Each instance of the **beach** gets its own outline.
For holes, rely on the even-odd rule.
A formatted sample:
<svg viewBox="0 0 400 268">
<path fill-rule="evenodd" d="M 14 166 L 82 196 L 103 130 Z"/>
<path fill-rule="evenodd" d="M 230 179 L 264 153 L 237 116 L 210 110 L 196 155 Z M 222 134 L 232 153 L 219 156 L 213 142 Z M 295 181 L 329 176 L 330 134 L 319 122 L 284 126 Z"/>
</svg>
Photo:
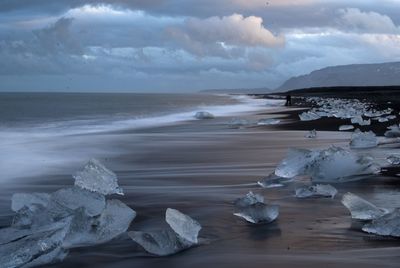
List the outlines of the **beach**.
<svg viewBox="0 0 400 268">
<path fill-rule="evenodd" d="M 274 171 L 275 167 L 285 156 L 289 148 L 327 148 L 332 145 L 347 147 L 352 132 L 318 131 L 318 125 L 324 126 L 324 118 L 313 123 L 312 127 L 317 129 L 317 139 L 304 138 L 310 125 L 302 124 L 295 116 L 306 107 L 288 107 L 281 106 L 270 109 L 244 112 L 233 117 L 255 122 L 260 119 L 277 118 L 281 120 L 280 125 L 262 126 L 250 125 L 235 129 L 228 125 L 233 116 L 223 116 L 210 120 L 190 120 L 164 126 L 120 130 L 97 133 L 98 141 L 111 142 L 117 153 L 108 154 L 107 158 L 100 158 L 104 164 L 118 175 L 120 185 L 126 195 L 116 197 L 138 213 L 128 230 L 153 231 L 166 227 L 164 211 L 168 208 L 175 208 L 195 219 L 203 226 L 200 232 L 200 245 L 169 257 L 155 257 L 148 254 L 125 234 L 104 245 L 72 249 L 65 261 L 45 267 L 240 267 L 248 265 L 255 267 L 321 267 L 348 267 L 356 264 L 366 267 L 397 267 L 400 256 L 398 249 L 400 243 L 398 239 L 373 235 L 362 232 L 340 201 L 343 194 L 352 192 L 379 206 L 392 208 L 400 207 L 400 181 L 396 177 L 376 175 L 366 180 L 335 185 L 339 193 L 334 199 L 326 198 L 297 199 L 293 193 L 297 186 L 310 183 L 309 178 L 298 179 L 284 187 L 267 189 L 262 188 L 256 183 Z M 12 194 L 18 192 L 51 192 L 73 184 L 72 167 L 53 174 L 14 180 L 1 186 L 1 226 L 9 225 L 13 214 L 10 208 Z M 263 195 L 268 203 L 279 205 L 279 217 L 275 222 L 263 225 L 253 225 L 233 215 L 233 201 L 250 191 Z M 366 154 L 372 154 L 382 162 L 386 154 L 397 151 L 396 146 L 388 145 L 374 149 L 362 150 Z"/>
</svg>

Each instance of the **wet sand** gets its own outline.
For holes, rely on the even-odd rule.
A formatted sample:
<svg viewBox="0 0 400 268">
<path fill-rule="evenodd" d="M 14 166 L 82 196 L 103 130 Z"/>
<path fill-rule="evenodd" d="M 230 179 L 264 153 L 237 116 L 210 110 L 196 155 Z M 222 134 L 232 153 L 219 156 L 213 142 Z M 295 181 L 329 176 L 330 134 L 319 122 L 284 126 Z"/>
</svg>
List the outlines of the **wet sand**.
<svg viewBox="0 0 400 268">
<path fill-rule="evenodd" d="M 283 188 L 262 189 L 255 182 L 271 173 L 290 147 L 303 148 L 325 148 L 331 145 L 347 146 L 350 132 L 319 131 L 317 139 L 305 139 L 305 130 L 283 129 L 294 122 L 295 118 L 287 117 L 288 109 L 283 109 L 241 116 L 251 120 L 282 117 L 282 125 L 232 129 L 226 124 L 231 118 L 218 118 L 214 120 L 192 121 L 180 125 L 124 132 L 102 134 L 114 136 L 114 146 L 120 148 L 123 153 L 103 160 L 108 167 L 116 172 L 126 196 L 116 197 L 135 209 L 138 215 L 131 225 L 130 230 L 150 231 L 165 227 L 165 209 L 169 207 L 178 209 L 199 221 L 203 227 L 200 233 L 203 244 L 173 256 L 160 258 L 150 256 L 125 235 L 101 246 L 73 249 L 64 261 L 47 267 L 229 267 L 243 267 L 249 265 L 256 267 L 347 267 L 356 265 L 367 267 L 397 267 L 400 259 L 400 240 L 370 235 L 359 231 L 359 226 L 351 220 L 348 211 L 340 202 L 342 194 L 351 191 L 381 206 L 400 207 L 400 179 L 396 177 L 378 176 L 362 181 L 335 185 L 340 193 L 335 199 L 313 199 L 299 200 L 294 197 L 294 190 L 297 185 L 310 182 L 306 179 L 296 181 Z M 50 192 L 74 183 L 68 169 L 53 176 L 16 180 L 1 187 L 0 225 L 5 226 L 11 222 L 10 198 L 13 192 L 36 191 Z M 280 214 L 276 222 L 266 225 L 251 225 L 233 215 L 233 201 L 251 191 L 264 195 L 267 201 L 280 206 Z M 388 152 L 396 151 L 395 147 L 387 146 L 374 152 L 365 149 L 362 153 L 370 153 L 382 157 Z M 296 113 L 296 108 L 291 108 L 289 112 Z"/>
</svg>

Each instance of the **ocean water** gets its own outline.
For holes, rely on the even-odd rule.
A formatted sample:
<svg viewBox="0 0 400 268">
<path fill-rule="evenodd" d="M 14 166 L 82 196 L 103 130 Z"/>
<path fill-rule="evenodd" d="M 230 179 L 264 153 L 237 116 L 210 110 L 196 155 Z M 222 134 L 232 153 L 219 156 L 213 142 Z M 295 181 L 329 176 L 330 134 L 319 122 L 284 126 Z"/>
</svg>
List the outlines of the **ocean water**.
<svg viewBox="0 0 400 268">
<path fill-rule="evenodd" d="M 110 157 L 122 152 L 115 149 L 112 145 L 119 137 L 110 133 L 128 130 L 132 131 L 145 128 L 177 124 L 186 121 L 195 120 L 194 115 L 197 111 L 208 111 L 217 116 L 234 116 L 242 113 L 279 105 L 277 101 L 255 99 L 242 95 L 231 96 L 225 95 L 190 94 L 86 94 L 76 93 L 72 94 L 62 93 L 0 93 L 0 169 L 3 175 L 0 182 L 20 177 L 29 177 L 47 174 L 58 174 L 66 168 L 72 167 L 92 157 L 101 156 Z"/>
</svg>

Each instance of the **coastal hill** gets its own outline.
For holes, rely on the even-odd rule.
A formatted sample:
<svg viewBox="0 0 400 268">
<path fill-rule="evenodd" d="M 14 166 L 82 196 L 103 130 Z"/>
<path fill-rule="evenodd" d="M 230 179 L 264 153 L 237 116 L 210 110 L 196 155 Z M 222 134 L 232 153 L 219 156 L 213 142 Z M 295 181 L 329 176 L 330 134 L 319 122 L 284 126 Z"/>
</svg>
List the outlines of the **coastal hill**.
<svg viewBox="0 0 400 268">
<path fill-rule="evenodd" d="M 389 62 L 391 63 L 371 64 L 358 64 L 337 66 L 329 67 L 314 71 L 309 74 L 290 78 L 290 79 L 283 83 L 277 90 L 281 92 L 290 90 L 299 89 L 319 87 L 353 87 L 361 86 L 359 87 L 384 86 L 391 86 L 400 85 L 400 62 Z"/>
</svg>

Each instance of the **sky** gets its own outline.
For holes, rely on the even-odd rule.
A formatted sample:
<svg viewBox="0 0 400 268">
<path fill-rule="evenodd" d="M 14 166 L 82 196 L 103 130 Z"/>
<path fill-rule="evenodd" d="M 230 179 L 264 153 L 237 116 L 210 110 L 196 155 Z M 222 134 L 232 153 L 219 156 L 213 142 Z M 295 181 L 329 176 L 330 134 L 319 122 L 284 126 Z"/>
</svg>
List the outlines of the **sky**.
<svg viewBox="0 0 400 268">
<path fill-rule="evenodd" d="M 101 91 L 154 92 L 192 92 L 205 89 L 256 88 L 276 88 L 290 77 L 305 74 L 324 67 L 338 65 L 400 61 L 400 0 L 190 0 L 0 0 L 0 91 L 68 91 L 97 92 Z"/>
</svg>

